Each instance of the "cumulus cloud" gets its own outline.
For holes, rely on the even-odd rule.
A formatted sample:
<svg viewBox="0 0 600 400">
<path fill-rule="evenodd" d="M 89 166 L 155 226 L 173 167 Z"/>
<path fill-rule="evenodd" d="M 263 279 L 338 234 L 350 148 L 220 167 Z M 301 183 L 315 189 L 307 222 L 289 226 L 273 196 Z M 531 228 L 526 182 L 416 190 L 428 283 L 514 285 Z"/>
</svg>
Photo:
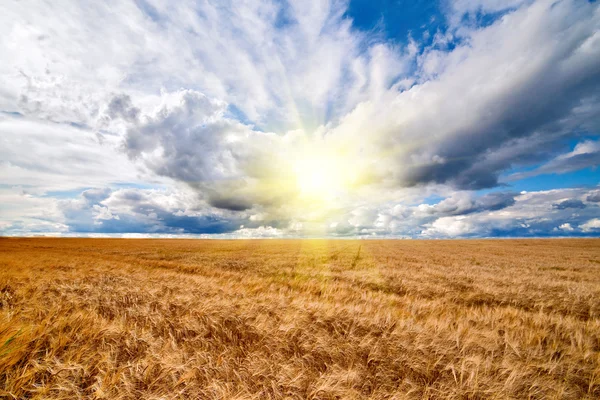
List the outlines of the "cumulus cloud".
<svg viewBox="0 0 600 400">
<path fill-rule="evenodd" d="M 449 236 L 451 237 L 464 236 L 472 233 L 474 227 L 471 222 L 463 217 L 443 217 L 434 221 L 429 228 L 423 231 L 423 236 Z"/>
<path fill-rule="evenodd" d="M 570 223 L 563 223 L 557 228 L 564 231 L 570 232 L 574 231 L 574 229 L 571 225 Z"/>
<path fill-rule="evenodd" d="M 72 232 L 98 233 L 140 233 L 163 234 L 207 234 L 228 233 L 234 231 L 247 220 L 247 216 L 239 215 L 226 211 L 216 210 L 197 198 L 197 194 L 184 187 L 177 189 L 138 189 L 134 188 L 118 189 L 92 189 L 84 191 L 78 196 L 72 199 L 63 199 L 56 202 L 57 212 L 54 219 L 67 225 Z M 248 222 L 250 229 L 258 226 L 254 223 Z"/>
<path fill-rule="evenodd" d="M 279 229 L 268 226 L 261 226 L 257 228 L 246 228 L 242 226 L 241 228 L 231 233 L 234 237 L 245 238 L 276 238 L 284 236 L 284 232 Z"/>
<path fill-rule="evenodd" d="M 600 219 L 598 218 L 594 218 L 579 226 L 585 232 L 597 232 L 600 228 Z"/>
<path fill-rule="evenodd" d="M 556 203 L 564 202 L 567 197 L 578 203 L 578 199 L 594 192 L 589 189 L 558 189 L 548 191 L 530 192 L 518 195 L 511 193 L 498 193 L 498 197 L 512 198 L 513 201 L 501 208 L 483 208 L 473 211 L 471 204 L 483 203 L 474 195 L 459 197 L 470 198 L 469 202 L 463 202 L 462 208 L 449 207 L 445 204 L 460 204 L 454 195 L 433 205 L 421 204 L 408 206 L 402 205 L 392 205 L 360 211 L 361 219 L 348 219 L 352 229 L 346 230 L 345 234 L 358 234 L 368 226 L 376 235 L 410 237 L 466 237 L 519 236 L 525 237 L 555 235 L 579 235 L 594 232 L 581 226 L 599 213 L 600 208 L 595 205 L 583 208 L 555 207 Z"/>
<path fill-rule="evenodd" d="M 222 102 L 212 99 L 197 91 L 184 90 L 166 95 L 163 103 L 153 113 L 142 115 L 141 120 L 130 125 L 124 142 L 125 150 L 130 157 L 141 161 L 156 173 L 185 183 L 196 190 L 209 204 L 217 208 L 235 211 L 244 211 L 256 205 L 272 205 L 288 195 L 280 184 L 277 191 L 268 191 L 268 181 L 286 179 L 283 159 L 287 150 L 283 146 L 292 134 L 282 136 L 253 130 L 246 125 L 224 116 L 226 105 Z"/>
<path fill-rule="evenodd" d="M 1 228 L 4 234 L 40 232 L 81 233 L 92 234 L 105 233 L 114 234 L 135 233 L 156 235 L 209 234 L 221 237 L 253 237 L 344 236 L 437 237 L 539 236 L 556 235 L 592 235 L 597 232 L 599 207 L 595 204 L 583 208 L 555 207 L 569 197 L 573 199 L 585 197 L 595 191 L 588 189 L 564 189 L 521 194 L 499 193 L 492 197 L 512 199 L 500 207 L 497 202 L 489 203 L 489 195 L 479 196 L 470 193 L 468 203 L 456 202 L 456 194 L 435 204 L 364 206 L 331 214 L 326 221 L 317 223 L 306 220 L 271 220 L 251 210 L 237 211 L 215 208 L 198 197 L 195 191 L 182 187 L 178 190 L 166 189 L 87 189 L 73 199 L 53 200 L 50 205 L 44 197 L 23 194 L 13 190 L 0 195 L 3 204 L 20 204 L 18 211 Z M 28 204 L 28 211 L 23 218 L 23 204 Z M 462 204 L 461 208 L 449 207 L 448 204 Z"/>
</svg>

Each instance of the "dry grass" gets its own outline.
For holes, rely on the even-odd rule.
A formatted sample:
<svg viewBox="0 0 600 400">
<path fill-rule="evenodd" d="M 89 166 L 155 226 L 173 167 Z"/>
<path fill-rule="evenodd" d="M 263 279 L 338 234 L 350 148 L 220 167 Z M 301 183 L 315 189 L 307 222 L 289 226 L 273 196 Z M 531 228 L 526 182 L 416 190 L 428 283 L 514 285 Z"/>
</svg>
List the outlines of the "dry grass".
<svg viewBox="0 0 600 400">
<path fill-rule="evenodd" d="M 131 399 L 234 399 L 265 398 L 315 399 L 518 398 L 600 398 L 600 240 L 410 241 L 245 241 L 42 239 L 0 239 L 0 398 L 70 399 L 81 398 Z"/>
</svg>

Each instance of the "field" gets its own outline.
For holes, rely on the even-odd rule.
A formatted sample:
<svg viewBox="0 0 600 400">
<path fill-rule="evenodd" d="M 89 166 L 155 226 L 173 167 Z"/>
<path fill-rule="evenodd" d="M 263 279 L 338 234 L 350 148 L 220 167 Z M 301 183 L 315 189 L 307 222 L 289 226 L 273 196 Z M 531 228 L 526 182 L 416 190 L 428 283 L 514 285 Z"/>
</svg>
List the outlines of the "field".
<svg viewBox="0 0 600 400">
<path fill-rule="evenodd" d="M 91 239 L 0 239 L 0 399 L 65 399 L 88 398 L 119 399 L 455 399 L 547 399 L 600 398 L 600 240 L 335 241 L 319 240 L 244 240 L 230 241 Z"/>
</svg>

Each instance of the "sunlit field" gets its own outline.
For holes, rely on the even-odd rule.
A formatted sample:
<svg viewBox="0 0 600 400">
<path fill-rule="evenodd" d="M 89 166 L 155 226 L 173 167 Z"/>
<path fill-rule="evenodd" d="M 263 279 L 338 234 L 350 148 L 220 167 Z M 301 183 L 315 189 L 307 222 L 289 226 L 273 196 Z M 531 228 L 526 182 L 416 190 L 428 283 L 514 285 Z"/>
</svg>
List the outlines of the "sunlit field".
<svg viewBox="0 0 600 400">
<path fill-rule="evenodd" d="M 600 240 L 337 241 L 329 240 L 240 240 L 0 239 L 0 399 L 65 399 L 88 398 L 119 399 L 413 399 L 428 398 L 497 399 L 600 398 Z"/>
</svg>

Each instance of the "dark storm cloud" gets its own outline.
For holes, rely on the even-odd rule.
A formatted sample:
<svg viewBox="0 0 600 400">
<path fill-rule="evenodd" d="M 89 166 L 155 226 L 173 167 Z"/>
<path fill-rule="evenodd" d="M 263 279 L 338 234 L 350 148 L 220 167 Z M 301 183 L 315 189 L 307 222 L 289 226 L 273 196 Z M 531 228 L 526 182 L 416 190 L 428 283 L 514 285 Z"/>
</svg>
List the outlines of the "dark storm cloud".
<svg viewBox="0 0 600 400">
<path fill-rule="evenodd" d="M 218 194 L 208 196 L 208 203 L 212 206 L 220 209 L 224 209 L 234 211 L 243 211 L 252 208 L 252 205 L 247 199 L 241 198 L 224 197 Z"/>
<path fill-rule="evenodd" d="M 176 216 L 171 213 L 161 210 L 157 210 L 157 217 L 160 223 L 155 223 L 152 221 L 146 221 L 133 217 L 125 217 L 118 220 L 114 219 L 103 221 L 102 226 L 89 225 L 85 226 L 81 226 L 79 232 L 127 233 L 145 233 L 168 234 L 186 233 L 191 234 L 213 234 L 228 233 L 236 230 L 239 226 L 234 224 L 231 220 L 210 216 L 193 217 L 191 216 Z"/>
<path fill-rule="evenodd" d="M 479 199 L 477 203 L 478 207 L 477 211 L 483 211 L 487 210 L 492 211 L 500 210 L 507 207 L 511 206 L 515 204 L 515 199 L 516 193 L 508 192 L 502 193 L 492 193 L 485 195 Z"/>
</svg>

